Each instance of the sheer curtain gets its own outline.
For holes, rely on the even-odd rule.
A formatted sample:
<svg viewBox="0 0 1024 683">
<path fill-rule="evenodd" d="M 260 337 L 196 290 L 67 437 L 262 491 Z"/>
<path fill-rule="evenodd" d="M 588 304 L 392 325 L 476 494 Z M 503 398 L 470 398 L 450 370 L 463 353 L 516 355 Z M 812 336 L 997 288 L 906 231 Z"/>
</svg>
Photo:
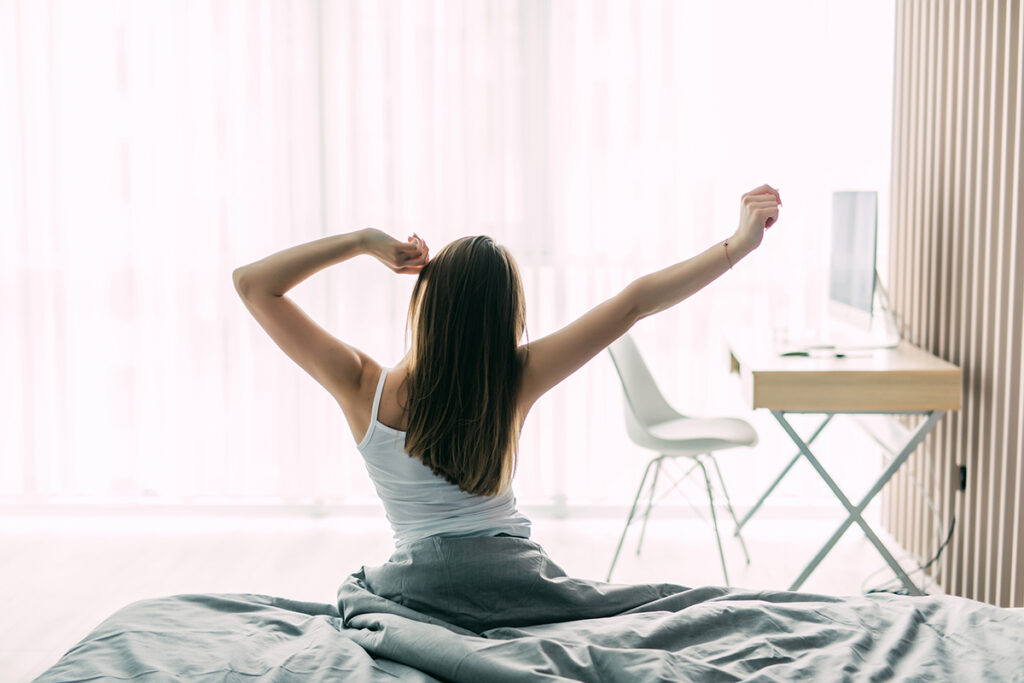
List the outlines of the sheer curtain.
<svg viewBox="0 0 1024 683">
<path fill-rule="evenodd" d="M 2 5 L 0 137 L 3 153 L 0 199 L 3 334 L 0 338 L 0 496 L 14 502 L 250 503 L 354 506 L 377 503 L 346 422 L 328 394 L 281 353 L 244 310 L 231 286 L 231 268 L 298 242 L 368 226 L 424 237 L 435 252 L 455 237 L 486 232 L 511 248 L 524 272 L 530 338 L 549 334 L 637 277 L 695 254 L 734 231 L 741 193 L 766 182 L 780 188 L 785 206 L 761 249 L 698 296 L 636 326 L 634 333 L 672 403 L 686 413 L 746 415 L 725 361 L 723 336 L 730 327 L 814 327 L 822 317 L 832 190 L 879 190 L 881 264 L 885 265 L 892 105 L 893 2 L 463 2 L 324 2 L 285 3 L 17 2 Z M 604 353 L 538 402 L 523 432 L 516 488 L 520 503 L 555 509 L 629 503 L 644 456 L 626 439 L 618 381 Z M 319 273 L 291 292 L 307 312 L 335 334 L 390 366 L 404 355 L 404 316 L 412 282 L 363 257 Z M 763 431 L 759 452 L 721 461 L 735 498 L 753 497 L 788 457 L 784 440 Z"/>
</svg>

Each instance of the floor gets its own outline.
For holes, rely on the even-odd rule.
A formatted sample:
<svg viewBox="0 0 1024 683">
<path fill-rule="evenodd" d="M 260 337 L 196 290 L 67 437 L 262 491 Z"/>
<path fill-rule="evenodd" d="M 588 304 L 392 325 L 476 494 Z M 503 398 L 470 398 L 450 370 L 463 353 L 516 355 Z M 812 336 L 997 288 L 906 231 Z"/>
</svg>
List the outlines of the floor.
<svg viewBox="0 0 1024 683">
<path fill-rule="evenodd" d="M 253 592 L 330 603 L 342 578 L 362 566 L 385 562 L 391 551 L 390 531 L 383 519 L 364 517 L 291 518 L 269 517 L 230 518 L 174 517 L 6 517 L 0 518 L 0 573 L 4 578 L 0 598 L 7 609 L 0 625 L 0 670 L 4 681 L 29 681 L 50 666 L 103 619 L 130 602 L 148 597 L 195 592 Z M 651 518 L 641 556 L 635 555 L 638 526 L 629 535 L 612 580 L 621 583 L 667 582 L 691 585 L 724 584 L 712 529 L 700 519 Z M 785 589 L 840 521 L 833 513 L 793 520 L 754 517 L 744 531 L 752 561 L 746 565 L 737 540 L 723 538 L 732 585 L 743 587 Z M 603 581 L 621 531 L 619 519 L 545 519 L 534 516 L 533 536 L 570 575 Z M 804 591 L 851 595 L 892 578 L 880 557 L 860 532 L 849 532 L 803 587 Z M 898 547 L 882 535 L 893 551 Z"/>
</svg>

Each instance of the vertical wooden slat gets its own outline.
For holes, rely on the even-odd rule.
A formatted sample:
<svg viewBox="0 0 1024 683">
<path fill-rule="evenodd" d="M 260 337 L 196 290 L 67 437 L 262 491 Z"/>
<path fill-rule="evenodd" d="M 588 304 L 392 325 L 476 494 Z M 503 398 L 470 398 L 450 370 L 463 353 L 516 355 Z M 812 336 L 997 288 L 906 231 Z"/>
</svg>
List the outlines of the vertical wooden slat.
<svg viewBox="0 0 1024 683">
<path fill-rule="evenodd" d="M 992 602 L 998 604 L 1005 601 L 1009 594 L 1009 582 L 1004 570 L 1003 512 L 1008 501 L 1003 480 L 1008 471 L 1009 423 L 1007 412 L 1009 407 L 1007 370 L 1013 366 L 1013 360 L 1007 356 L 1013 342 L 1008 337 L 1012 323 L 1013 282 L 1011 276 L 1013 234 L 1007 228 L 1008 180 L 1010 168 L 1007 145 L 1011 144 L 1016 135 L 1008 128 L 1011 103 L 1008 79 L 1011 69 L 1012 38 L 1010 24 L 1014 12 L 1013 3 L 1005 3 L 996 24 L 1000 47 L 995 54 L 999 65 L 998 76 L 995 86 L 998 93 L 998 109 L 994 113 L 998 132 L 995 163 L 995 201 L 993 209 L 993 221 L 999 234 L 997 256 L 998 268 L 997 285 L 997 324 L 994 329 L 995 339 L 994 370 L 996 377 L 992 399 L 995 449 L 993 455 L 993 500 L 991 506 Z"/>
<path fill-rule="evenodd" d="M 916 120 L 915 103 L 916 88 L 912 85 L 915 81 L 914 71 L 918 61 L 915 53 L 917 0 L 908 0 L 904 4 L 906 15 L 905 41 L 906 61 L 905 72 L 907 81 L 904 87 L 906 110 L 902 133 L 903 151 L 903 181 L 900 224 L 905 227 L 896 236 L 904 243 L 893 253 L 894 289 L 894 300 L 904 322 L 903 333 L 909 336 L 913 325 L 913 312 L 910 308 L 909 284 L 912 280 L 908 247 L 912 240 L 912 207 L 910 199 L 914 193 L 910 183 L 915 174 L 915 156 L 911 153 L 916 149 L 912 122 Z M 907 497 L 905 493 L 906 474 L 898 470 L 893 480 L 895 520 L 892 529 L 901 539 L 905 534 L 903 526 L 907 517 L 906 512 Z"/>
<path fill-rule="evenodd" d="M 927 137 L 928 61 L 927 57 L 928 43 L 927 25 L 932 3 L 918 0 L 919 16 L 916 26 L 917 39 L 916 60 L 917 101 L 915 110 L 916 154 L 918 162 L 912 182 L 913 189 L 912 243 L 919 249 L 925 249 L 927 227 L 925 214 L 928 200 L 927 188 L 929 147 Z M 920 449 L 909 458 L 906 468 L 904 533 L 905 544 L 914 556 L 918 558 L 919 507 L 917 503 L 918 495 L 910 475 L 918 475 Z M 911 259 L 912 279 L 909 290 L 910 304 L 913 311 L 913 342 L 920 345 L 924 344 L 924 311 L 920 304 L 923 299 L 928 258 Z"/>
<path fill-rule="evenodd" d="M 953 219 L 956 232 L 954 242 L 957 259 L 953 267 L 954 291 L 956 298 L 951 329 L 952 346 L 954 351 L 951 358 L 962 368 L 964 361 L 962 331 L 966 326 L 964 286 L 965 276 L 961 264 L 966 263 L 966 238 L 969 232 L 964 227 L 964 198 L 966 181 L 964 148 L 966 139 L 964 133 L 967 99 L 967 86 L 965 76 L 965 61 L 968 48 L 967 11 L 965 3 L 961 2 L 956 4 L 955 30 L 958 42 L 957 59 L 957 85 L 953 198 L 954 202 Z M 963 554 L 964 496 L 959 493 L 959 467 L 963 462 L 962 449 L 956 448 L 964 433 L 963 424 L 964 410 L 948 418 L 952 423 L 950 449 L 956 451 L 952 458 L 957 469 L 956 492 L 953 503 L 953 513 L 960 524 L 954 527 L 954 533 L 944 560 L 948 574 L 945 585 L 950 592 L 962 594 L 963 589 L 961 565 L 955 560 Z"/>
<path fill-rule="evenodd" d="M 1010 227 L 1000 231 L 1000 265 L 999 290 L 1001 297 L 997 364 L 998 388 L 994 398 L 999 453 L 1005 454 L 997 463 L 993 514 L 994 602 L 1002 605 L 1011 595 L 1010 576 L 1014 568 L 1011 555 L 1013 519 L 1008 517 L 1008 511 L 1012 509 L 1012 490 L 1008 484 L 1016 478 L 1016 463 L 1008 448 L 1017 441 L 1017 426 L 1012 423 L 1012 416 L 1016 412 L 1012 393 L 1013 379 L 1019 375 L 1020 353 L 1013 353 L 1014 336 L 1019 337 L 1020 299 L 1017 291 L 1020 277 L 1014 258 L 1020 232 L 1015 223 L 1012 208 L 1015 187 L 1013 183 L 1013 150 L 1019 145 L 1020 129 L 1014 127 L 1016 120 L 1016 95 L 1020 87 L 1016 58 L 1019 47 L 1015 30 L 1021 6 L 1015 2 L 1006 7 L 1007 12 L 1000 25 L 1003 47 L 1000 56 L 1002 63 L 999 85 L 1001 103 L 999 117 L 1001 136 L 999 142 L 998 179 L 999 197 L 995 224 Z"/>
<path fill-rule="evenodd" d="M 1003 61 L 1000 56 L 1004 48 L 1002 24 L 1005 19 L 1005 2 L 993 0 L 991 9 L 993 28 L 989 61 L 992 74 L 988 95 L 989 117 L 990 122 L 987 141 L 987 172 L 985 218 L 988 241 L 987 267 L 985 271 L 987 322 L 984 328 L 986 335 L 985 353 L 987 414 L 983 428 L 988 444 L 982 454 L 986 463 L 986 487 L 983 524 L 984 572 L 982 577 L 984 584 L 983 600 L 993 602 L 997 599 L 996 570 L 998 563 L 995 544 L 996 511 L 998 503 L 996 482 L 1001 470 L 997 459 L 1003 452 L 1001 438 L 1001 413 L 993 403 L 1002 386 L 1001 367 L 1002 363 L 1001 342 L 1004 317 L 1002 310 L 1004 295 L 1003 239 L 1004 231 L 1000 229 L 997 216 L 1001 175 L 999 165 L 1002 140 L 1001 122 Z"/>
<path fill-rule="evenodd" d="M 918 0 L 897 0 L 891 205 L 891 284 L 893 302 L 903 321 L 906 338 L 959 365 L 964 371 L 963 409 L 950 415 L 907 465 L 941 514 L 938 528 L 930 508 L 908 476 L 897 476 L 887 491 L 883 520 L 901 543 L 920 559 L 929 559 L 955 517 L 956 530 L 940 564 L 931 571 L 948 592 L 1007 606 L 1024 606 L 1024 525 L 1021 518 L 1024 507 L 1024 239 L 1021 233 L 1021 165 L 1024 160 L 1024 92 L 1024 18 L 1020 2 L 1005 0 L 971 0 L 937 3 Z M 959 465 L 967 467 L 967 490 L 959 491 Z"/>
<path fill-rule="evenodd" d="M 905 79 L 908 41 L 906 35 L 909 22 L 906 17 L 909 8 L 905 2 L 896 5 L 894 62 L 899 66 L 894 78 L 894 105 L 893 126 L 892 183 L 890 195 L 891 209 L 891 222 L 902 225 L 904 221 L 905 168 L 907 155 L 907 141 L 905 120 L 907 116 L 907 89 L 902 85 Z M 889 293 L 896 310 L 903 311 L 902 306 L 895 306 L 896 299 L 904 290 L 901 282 L 905 269 L 895 260 L 906 251 L 898 243 L 905 239 L 905 230 L 890 229 Z M 883 522 L 889 530 L 895 530 L 898 517 L 896 496 L 882 495 L 886 515 Z M 901 330 L 906 324 L 899 316 L 896 323 Z M 891 488 L 896 488 L 898 480 L 894 478 L 890 484 Z"/>
<path fill-rule="evenodd" d="M 940 275 L 949 271 L 949 159 L 951 150 L 948 142 L 949 126 L 949 93 L 951 80 L 948 67 L 953 44 L 948 39 L 949 3 L 939 3 L 935 30 L 936 54 L 935 140 L 936 153 L 938 160 L 934 165 L 937 177 L 934 185 L 936 216 L 935 220 L 937 255 L 935 262 L 936 269 L 932 279 L 938 304 L 932 327 L 933 341 L 932 347 L 941 355 L 949 358 L 949 339 L 946 332 L 949 328 L 949 281 Z M 949 421 L 943 421 L 928 445 L 927 459 L 931 472 L 926 488 L 934 501 L 936 510 L 942 517 L 937 521 L 933 513 L 929 518 L 925 557 L 928 562 L 942 543 L 942 520 L 949 518 L 948 506 L 949 494 L 948 452 L 942 448 L 949 425 Z M 933 565 L 930 569 L 932 577 L 936 576 L 939 568 Z"/>
<path fill-rule="evenodd" d="M 891 121 L 892 143 L 890 158 L 890 180 L 889 215 L 893 221 L 899 214 L 899 195 L 902 188 L 900 143 L 901 119 L 903 107 L 901 99 L 902 85 L 902 67 L 903 63 L 902 50 L 904 42 L 901 38 L 904 25 L 903 16 L 903 7 L 897 3 L 894 9 L 894 36 L 893 59 L 894 66 L 893 85 L 893 113 Z M 881 518 L 884 526 L 891 529 L 893 520 L 892 507 L 892 496 L 882 495 L 880 499 Z M 886 282 L 892 290 L 893 272 L 891 268 L 886 273 Z M 898 231 L 890 230 L 890 256 L 893 252 L 892 244 Z M 879 270 L 885 268 L 885 264 L 878 264 Z"/>
<path fill-rule="evenodd" d="M 973 546 L 971 559 L 972 569 L 971 597 L 983 601 L 986 587 L 984 578 L 985 552 L 985 513 L 988 503 L 985 492 L 989 474 L 987 421 L 988 409 L 985 400 L 989 382 L 986 344 L 989 334 L 987 327 L 991 322 L 988 300 L 989 281 L 985 276 L 990 265 L 991 230 L 986 218 L 988 175 L 988 135 L 991 127 L 989 97 L 990 84 L 985 76 L 990 68 L 991 8 L 994 0 L 983 0 L 979 6 L 977 81 L 976 158 L 973 193 L 974 207 L 972 223 L 976 232 L 975 286 L 974 299 L 975 323 L 972 327 L 972 354 L 973 372 L 972 391 L 975 409 L 972 415 L 975 465 L 974 469 L 973 506 L 971 513 Z"/>
<path fill-rule="evenodd" d="M 913 69 L 910 87 L 913 95 L 910 153 L 913 159 L 913 166 L 910 170 L 910 222 L 906 225 L 910 232 L 910 243 L 920 250 L 922 225 L 921 207 L 925 193 L 922 180 L 925 174 L 924 106 L 923 101 L 925 97 L 924 44 L 925 11 L 930 3 L 919 0 L 915 4 L 915 10 L 913 20 Z M 911 257 L 908 249 L 907 257 L 910 279 L 906 288 L 910 310 L 910 339 L 916 344 L 921 344 L 921 306 L 917 304 L 921 299 L 919 292 L 921 284 L 922 259 Z"/>
<path fill-rule="evenodd" d="M 964 162 L 963 227 L 965 239 L 964 276 L 964 312 L 972 317 L 962 327 L 964 402 L 962 413 L 963 436 L 959 445 L 962 449 L 962 463 L 967 472 L 966 485 L 962 497 L 961 536 L 963 543 L 959 560 L 961 567 L 961 583 L 959 595 L 973 595 L 973 559 L 974 555 L 972 523 L 977 476 L 976 457 L 976 429 L 972 429 L 977 393 L 974 389 L 975 369 L 972 357 L 975 347 L 972 343 L 974 334 L 973 315 L 977 310 L 974 294 L 976 290 L 978 229 L 974 208 L 976 170 L 975 165 L 977 145 L 978 86 L 977 71 L 979 44 L 977 37 L 980 0 L 971 0 L 968 21 L 969 43 L 966 70 L 968 84 L 966 93 L 967 121 L 964 133 L 965 158 Z"/>
<path fill-rule="evenodd" d="M 974 159 L 974 145 L 970 133 L 974 126 L 974 55 L 977 43 L 974 39 L 974 27 L 977 4 L 973 1 L 964 5 L 961 13 L 963 25 L 961 30 L 964 37 L 964 52 L 961 63 L 964 86 L 962 97 L 963 114 L 962 125 L 957 132 L 957 150 L 963 154 L 961 165 L 963 181 L 957 190 L 961 208 L 957 214 L 962 233 L 963 256 L 959 270 L 961 274 L 961 326 L 958 330 L 961 366 L 964 370 L 964 408 L 956 413 L 957 431 L 959 435 L 957 463 L 968 468 L 970 450 L 963 446 L 971 437 L 969 416 L 971 405 L 969 362 L 971 287 L 971 264 L 973 256 L 975 230 L 967 229 L 971 214 L 970 200 L 973 174 L 971 170 Z M 971 509 L 971 488 L 967 485 L 957 500 L 959 522 L 953 538 L 958 551 L 951 559 L 956 566 L 957 583 L 948 590 L 958 595 L 966 595 L 969 579 L 965 558 L 970 557 L 967 511 Z M 973 473 L 968 469 L 968 484 Z"/>
<path fill-rule="evenodd" d="M 893 126 L 893 142 L 890 202 L 890 217 L 900 225 L 905 224 L 905 161 L 907 157 L 907 97 L 904 85 L 907 60 L 907 33 L 910 23 L 907 19 L 908 3 L 896 4 L 894 60 L 895 67 L 893 99 L 894 103 Z M 904 245 L 906 231 L 890 229 L 890 258 L 895 263 L 895 256 L 906 253 Z M 892 496 L 883 495 L 883 520 L 887 528 L 894 530 L 898 517 Z M 906 268 L 897 267 L 889 269 L 889 282 L 890 296 L 894 298 L 905 290 L 901 279 Z M 895 310 L 904 311 L 904 307 L 897 305 Z M 903 321 L 898 318 L 898 325 L 903 328 Z M 891 486 L 897 485 L 895 480 Z"/>
<path fill-rule="evenodd" d="M 965 170 L 968 181 L 965 188 L 965 230 L 969 236 L 969 251 L 965 265 L 967 269 L 966 304 L 972 315 L 979 311 L 978 286 L 981 227 L 976 212 L 978 189 L 978 162 L 981 139 L 979 133 L 981 116 L 979 72 L 984 43 L 978 37 L 983 18 L 982 0 L 972 0 L 970 22 L 971 47 L 968 66 L 969 90 L 967 95 L 969 111 L 966 138 L 968 154 Z M 975 520 L 978 485 L 980 473 L 977 455 L 978 369 L 975 355 L 977 348 L 977 321 L 966 325 L 964 364 L 966 401 L 965 406 L 965 464 L 968 473 L 966 489 L 964 493 L 964 514 L 962 521 L 965 542 L 963 550 L 963 595 L 974 598 L 977 594 L 975 560 L 977 556 Z"/>
<path fill-rule="evenodd" d="M 972 131 L 972 146 L 975 151 L 972 169 L 974 183 L 969 196 L 971 203 L 970 224 L 974 233 L 972 276 L 972 309 L 976 314 L 975 324 L 971 326 L 970 357 L 970 377 L 969 440 L 971 477 L 969 483 L 970 508 L 968 521 L 971 543 L 969 562 L 969 582 L 968 597 L 981 600 L 984 589 L 981 572 L 984 508 L 985 502 L 982 496 L 987 469 L 983 451 L 985 440 L 981 432 L 985 408 L 983 398 L 985 325 L 987 321 L 984 292 L 985 282 L 982 277 L 986 267 L 988 229 L 984 221 L 985 158 L 987 130 L 987 84 L 984 75 L 987 69 L 990 0 L 982 0 L 976 10 L 977 23 L 975 28 L 976 48 L 974 71 L 975 89 L 973 98 L 976 112 L 975 125 Z"/>
<path fill-rule="evenodd" d="M 901 4 L 904 23 L 902 35 L 904 61 L 903 74 L 907 83 L 903 84 L 899 97 L 903 100 L 903 114 L 900 126 L 900 173 L 901 185 L 898 197 L 899 209 L 896 220 L 900 226 L 907 226 L 910 222 L 910 208 L 908 198 L 911 194 L 909 183 L 912 173 L 912 130 L 909 122 L 913 120 L 913 88 L 909 87 L 913 79 L 912 73 L 915 63 L 913 51 L 914 36 L 913 32 L 915 4 L 909 1 Z M 909 229 L 891 230 L 892 238 L 897 242 L 891 249 L 891 295 L 896 308 L 900 313 L 901 330 L 907 335 L 912 324 L 907 296 L 909 277 L 908 262 L 904 260 L 907 250 L 906 245 L 909 241 Z M 892 481 L 891 488 L 894 492 L 892 509 L 893 519 L 891 528 L 898 537 L 902 535 L 901 523 L 905 516 L 903 507 L 907 498 L 899 493 L 903 491 L 904 475 L 898 471 Z"/>
<path fill-rule="evenodd" d="M 955 202 L 954 189 L 954 172 L 957 156 L 953 138 L 955 107 L 959 86 L 955 61 L 959 48 L 955 9 L 953 3 L 944 3 L 940 32 L 946 48 L 942 65 L 942 80 L 945 85 L 941 104 L 943 121 L 942 147 L 944 151 L 943 168 L 941 227 L 943 238 L 943 261 L 940 267 L 942 312 L 939 323 L 941 334 L 938 354 L 950 359 L 955 353 L 953 332 L 957 327 L 958 298 L 957 271 L 953 268 L 958 253 L 953 220 Z M 947 534 L 947 528 L 954 514 L 954 459 L 952 455 L 952 444 L 955 422 L 950 419 L 942 420 L 936 446 L 940 472 L 935 493 L 943 525 L 937 534 L 941 546 Z M 938 564 L 932 567 L 931 574 L 937 580 L 949 584 L 949 555 L 947 551 Z"/>
<path fill-rule="evenodd" d="M 923 174 L 922 158 L 924 147 L 921 137 L 921 101 L 923 97 L 924 80 L 922 70 L 923 59 L 922 54 L 923 44 L 921 27 L 923 20 L 923 9 L 927 4 L 919 0 L 912 3 L 911 28 L 911 66 L 908 86 L 911 94 L 911 125 L 907 128 L 911 143 L 909 154 L 911 162 L 907 186 L 908 213 L 906 226 L 909 244 L 919 247 L 921 222 L 919 209 L 922 195 L 920 179 Z M 909 324 L 907 332 L 912 342 L 919 343 L 920 320 L 917 291 L 920 280 L 920 259 L 911 258 L 911 248 L 904 253 L 904 267 L 908 275 L 901 307 L 907 312 Z M 897 488 L 900 501 L 898 532 L 903 539 L 907 539 L 911 517 L 912 499 L 908 472 L 903 470 Z"/>
<path fill-rule="evenodd" d="M 998 110 L 995 97 L 998 90 L 993 75 L 999 69 L 996 54 L 998 47 L 997 17 L 1002 0 L 989 0 L 986 4 L 985 41 L 985 69 L 982 80 L 985 85 L 985 135 L 982 144 L 981 203 L 980 217 L 985 229 L 985 249 L 983 270 L 981 276 L 983 283 L 982 318 L 979 328 L 982 340 L 980 399 L 979 435 L 981 439 L 979 450 L 979 460 L 982 468 L 977 522 L 978 534 L 978 555 L 976 559 L 978 594 L 980 600 L 992 601 L 992 502 L 994 465 L 993 460 L 997 448 L 991 423 L 993 408 L 991 401 L 996 377 L 994 370 L 994 344 L 997 307 L 994 303 L 997 292 L 996 271 L 999 232 L 993 224 L 995 139 L 997 128 L 995 117 Z"/>
<path fill-rule="evenodd" d="M 1011 545 L 1011 604 L 1024 607 L 1024 530 L 1022 526 L 1022 490 L 1024 486 L 1024 415 L 1024 363 L 1020 359 L 1020 350 L 1024 343 L 1024 323 L 1021 319 L 1024 297 L 1020 284 L 1024 277 L 1024 237 L 1021 233 L 1022 210 L 1022 166 L 1024 155 L 1024 97 L 1022 93 L 1024 86 L 1021 81 L 1024 76 L 1024 12 L 1019 12 L 1015 28 L 1017 47 L 1016 57 L 1017 85 L 1014 127 L 1018 135 L 1014 154 L 1012 184 L 1013 189 L 1011 223 L 1015 232 L 1015 253 L 1017 292 L 1019 292 L 1017 310 L 1018 321 L 1015 340 L 1011 347 L 1020 364 L 1018 373 L 1011 376 L 1017 378 L 1017 388 L 1014 393 L 1016 404 L 1015 422 L 1017 429 L 1015 468 L 1016 475 L 1013 490 L 1012 516 L 1013 524 L 1013 541 Z"/>
<path fill-rule="evenodd" d="M 935 90 L 935 59 L 936 47 L 935 24 L 938 3 L 930 2 L 926 4 L 928 12 L 922 29 L 925 33 L 925 49 L 923 53 L 925 86 L 924 116 L 925 124 L 925 166 L 923 176 L 924 189 L 922 199 L 922 250 L 926 254 L 922 266 L 921 292 L 917 301 L 921 311 L 921 343 L 926 348 L 933 348 L 935 341 L 932 331 L 936 311 L 934 306 L 926 306 L 924 302 L 936 300 L 933 274 L 936 255 L 935 200 Z M 916 479 L 914 483 L 912 503 L 915 513 L 911 519 L 914 531 L 913 552 L 924 563 L 929 543 L 932 514 L 922 495 L 922 488 L 929 485 L 930 468 L 933 433 L 928 435 L 920 448 L 914 454 Z"/>
<path fill-rule="evenodd" d="M 926 224 L 924 215 L 927 204 L 927 180 L 928 173 L 927 158 L 930 151 L 927 142 L 927 55 L 928 41 L 927 28 L 929 11 L 933 3 L 922 0 L 918 0 L 918 16 L 915 27 L 916 39 L 915 59 L 916 103 L 914 114 L 915 148 L 916 166 L 912 180 L 912 194 L 911 241 L 919 251 L 925 248 Z M 918 495 L 910 478 L 917 468 L 920 449 L 909 458 L 905 469 L 903 534 L 905 546 L 916 556 L 919 507 L 916 503 Z M 912 340 L 915 344 L 923 345 L 924 311 L 922 306 L 924 283 L 927 258 L 910 258 L 911 278 L 908 291 L 910 308 L 913 312 Z"/>
<path fill-rule="evenodd" d="M 935 289 L 936 262 L 938 257 L 938 235 L 935 206 L 938 198 L 935 186 L 938 174 L 936 129 L 937 93 L 936 72 L 938 59 L 937 14 L 941 3 L 928 3 L 928 16 L 925 28 L 927 34 L 925 119 L 926 147 L 924 213 L 922 227 L 926 259 L 923 265 L 921 307 L 923 324 L 922 344 L 927 348 L 934 349 L 936 345 L 935 331 L 937 312 L 937 306 L 923 304 L 937 301 Z M 913 519 L 916 533 L 915 554 L 924 564 L 931 542 L 934 515 L 921 497 L 921 489 L 926 491 L 930 485 L 935 433 L 929 434 L 922 446 L 915 453 L 918 476 L 914 499 L 917 513 Z"/>
</svg>

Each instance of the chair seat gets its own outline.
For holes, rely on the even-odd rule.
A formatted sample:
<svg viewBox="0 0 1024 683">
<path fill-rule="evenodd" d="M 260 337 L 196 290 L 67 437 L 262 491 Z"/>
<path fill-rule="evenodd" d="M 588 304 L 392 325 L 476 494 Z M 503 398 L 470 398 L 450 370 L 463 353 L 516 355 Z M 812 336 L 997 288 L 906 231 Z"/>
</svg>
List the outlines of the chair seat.
<svg viewBox="0 0 1024 683">
<path fill-rule="evenodd" d="M 758 443 L 757 433 L 749 423 L 739 418 L 679 418 L 658 423 L 647 427 L 643 435 L 634 435 L 633 440 L 639 445 L 667 455 L 692 455 L 741 446 L 752 447 Z"/>
</svg>

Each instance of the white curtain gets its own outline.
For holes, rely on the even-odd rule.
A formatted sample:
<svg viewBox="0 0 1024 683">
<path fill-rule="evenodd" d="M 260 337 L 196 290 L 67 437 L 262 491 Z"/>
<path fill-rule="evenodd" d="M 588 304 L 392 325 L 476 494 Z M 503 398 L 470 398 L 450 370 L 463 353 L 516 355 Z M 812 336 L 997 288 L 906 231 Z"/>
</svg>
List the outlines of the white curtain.
<svg viewBox="0 0 1024 683">
<path fill-rule="evenodd" d="M 635 327 L 634 333 L 670 401 L 685 413 L 749 415 L 727 370 L 723 339 L 727 329 L 812 328 L 822 320 L 832 190 L 871 189 L 879 191 L 881 263 L 884 271 L 891 147 L 893 4 L 887 1 L 616 2 L 612 1 L 317 2 L 6 1 L 0 4 L 0 323 L 0 496 L 7 502 L 151 502 L 373 505 L 376 499 L 346 422 L 331 397 L 280 352 L 244 309 L 231 284 L 231 269 L 293 244 L 368 226 L 425 237 L 434 252 L 459 235 L 486 233 L 512 248 L 524 273 L 530 338 L 551 333 L 642 274 L 695 254 L 735 230 L 741 194 L 764 182 L 780 188 L 785 206 L 761 249 L 696 297 Z M 516 488 L 520 503 L 564 507 L 629 503 L 645 457 L 626 439 L 618 381 L 604 353 L 538 402 L 524 430 Z M 291 293 L 329 331 L 390 366 L 404 355 L 404 314 L 413 281 L 363 256 L 314 276 Z M 760 454 L 721 460 L 735 498 L 751 499 L 789 456 L 782 439 L 763 434 Z"/>
</svg>

